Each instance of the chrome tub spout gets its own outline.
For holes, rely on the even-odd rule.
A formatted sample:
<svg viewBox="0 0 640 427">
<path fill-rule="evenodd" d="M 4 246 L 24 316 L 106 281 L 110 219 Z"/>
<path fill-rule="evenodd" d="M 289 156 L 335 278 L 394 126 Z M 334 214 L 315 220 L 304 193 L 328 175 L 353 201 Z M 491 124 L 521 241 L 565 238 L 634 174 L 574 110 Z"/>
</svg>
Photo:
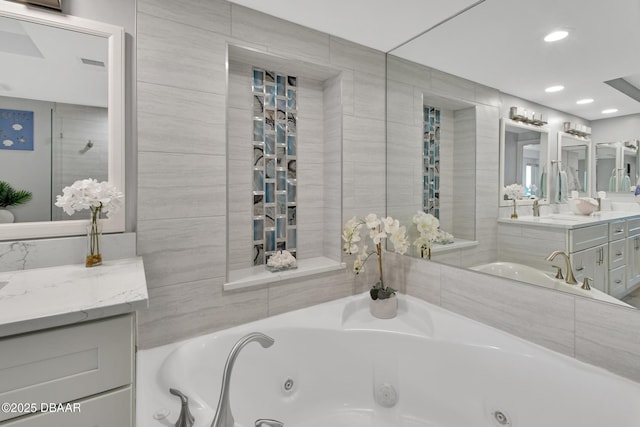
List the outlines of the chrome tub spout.
<svg viewBox="0 0 640 427">
<path fill-rule="evenodd" d="M 231 411 L 229 398 L 230 392 L 230 382 L 233 366 L 238 355 L 242 348 L 252 341 L 257 341 L 263 348 L 267 348 L 274 344 L 274 339 L 264 334 L 258 332 L 254 332 L 247 335 L 240 339 L 233 347 L 227 359 L 223 373 L 222 385 L 219 400 L 214 418 L 211 427 L 234 427 L 234 419 Z"/>
</svg>

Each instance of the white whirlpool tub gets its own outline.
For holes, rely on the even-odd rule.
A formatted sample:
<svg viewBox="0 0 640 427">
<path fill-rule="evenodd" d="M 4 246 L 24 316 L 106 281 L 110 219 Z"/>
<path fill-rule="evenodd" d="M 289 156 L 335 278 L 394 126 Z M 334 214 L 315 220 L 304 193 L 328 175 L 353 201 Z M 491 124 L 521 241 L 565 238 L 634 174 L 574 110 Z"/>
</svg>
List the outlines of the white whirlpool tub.
<svg viewBox="0 0 640 427">
<path fill-rule="evenodd" d="M 275 419 L 290 427 L 590 427 L 636 427 L 640 425 L 640 385 L 455 314 L 412 297 L 400 295 L 399 317 L 389 320 L 372 319 L 368 312 L 368 296 L 364 294 L 277 316 L 175 344 L 138 352 L 137 427 L 174 426 L 180 411 L 180 399 L 169 394 L 169 388 L 177 388 L 190 398 L 190 409 L 195 418 L 195 426 L 211 426 L 219 395 L 224 364 L 233 344 L 248 333 L 257 331 L 271 336 L 276 342 L 266 349 L 254 342 L 248 343 L 238 355 L 231 378 L 230 403 L 236 426 L 254 427 L 257 419 Z"/>
</svg>

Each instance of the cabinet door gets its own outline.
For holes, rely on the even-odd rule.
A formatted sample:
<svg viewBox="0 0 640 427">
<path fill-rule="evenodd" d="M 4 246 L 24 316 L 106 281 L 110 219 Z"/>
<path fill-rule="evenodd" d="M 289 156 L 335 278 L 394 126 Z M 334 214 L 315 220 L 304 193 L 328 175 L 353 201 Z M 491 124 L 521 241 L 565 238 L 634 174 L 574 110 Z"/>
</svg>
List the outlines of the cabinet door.
<svg viewBox="0 0 640 427">
<path fill-rule="evenodd" d="M 616 269 L 610 270 L 609 277 L 609 294 L 616 298 L 623 298 L 626 292 L 625 279 L 625 266 Z"/>
<path fill-rule="evenodd" d="M 119 390 L 99 395 L 95 397 L 64 405 L 60 408 L 53 407 L 45 412 L 24 416 L 1 425 L 5 427 L 50 427 L 54 426 L 75 427 L 130 427 L 132 423 L 132 390 L 130 386 Z"/>
<path fill-rule="evenodd" d="M 627 238 L 627 278 L 626 289 L 629 289 L 640 283 L 640 234 L 638 234 Z"/>
<path fill-rule="evenodd" d="M 608 245 L 602 245 L 596 247 L 573 253 L 571 256 L 571 261 L 577 281 L 581 283 L 585 277 L 593 278 L 591 286 L 608 294 Z"/>
</svg>

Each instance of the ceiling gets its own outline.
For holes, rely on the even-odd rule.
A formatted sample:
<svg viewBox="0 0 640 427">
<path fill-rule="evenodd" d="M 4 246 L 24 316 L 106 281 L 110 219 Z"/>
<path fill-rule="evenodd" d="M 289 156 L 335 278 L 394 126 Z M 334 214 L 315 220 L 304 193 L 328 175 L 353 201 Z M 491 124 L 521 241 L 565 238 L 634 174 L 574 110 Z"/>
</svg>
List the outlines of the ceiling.
<svg viewBox="0 0 640 427">
<path fill-rule="evenodd" d="M 396 0 L 392 1 L 342 0 L 305 1 L 297 0 L 230 0 L 235 3 L 321 31 L 492 87 L 507 93 L 591 120 L 640 113 L 640 102 L 607 85 L 605 81 L 622 78 L 640 88 L 640 1 L 634 0 L 589 1 L 579 0 L 465 0 Z M 543 41 L 545 35 L 556 29 L 569 30 L 569 37 L 551 44 Z M 545 93 L 545 87 L 562 84 L 566 89 L 555 93 Z M 578 106 L 576 100 L 593 97 L 594 103 Z M 602 115 L 602 109 L 617 108 L 617 113 Z"/>
<path fill-rule="evenodd" d="M 0 75 L 0 96 L 12 97 L 73 104 L 107 107 L 107 70 L 108 42 L 106 38 L 92 35 L 4 17 L 0 17 L 0 62 L 3 66 Z"/>
</svg>

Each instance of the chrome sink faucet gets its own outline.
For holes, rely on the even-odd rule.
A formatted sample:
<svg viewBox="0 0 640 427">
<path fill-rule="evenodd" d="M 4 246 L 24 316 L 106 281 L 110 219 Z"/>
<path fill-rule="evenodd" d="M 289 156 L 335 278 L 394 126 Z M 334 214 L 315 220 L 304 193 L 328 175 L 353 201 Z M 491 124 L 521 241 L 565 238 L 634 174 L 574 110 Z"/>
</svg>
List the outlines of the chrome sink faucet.
<svg viewBox="0 0 640 427">
<path fill-rule="evenodd" d="M 533 214 L 534 217 L 539 217 L 540 215 L 540 207 L 539 200 L 537 199 L 535 199 L 532 206 Z"/>
<path fill-rule="evenodd" d="M 238 355 L 244 346 L 253 341 L 257 341 L 263 348 L 267 348 L 274 344 L 274 339 L 264 334 L 258 332 L 254 332 L 247 335 L 240 339 L 233 347 L 228 357 L 224 368 L 222 384 L 219 400 L 214 418 L 210 427 L 234 427 L 234 419 L 231 411 L 229 398 L 230 392 L 230 382 L 233 366 Z"/>
<path fill-rule="evenodd" d="M 556 256 L 560 255 L 564 258 L 567 270 L 565 282 L 568 284 L 578 284 L 574 276 L 569 256 L 565 252 L 561 251 L 554 251 L 545 259 L 548 261 L 553 261 Z"/>
</svg>

